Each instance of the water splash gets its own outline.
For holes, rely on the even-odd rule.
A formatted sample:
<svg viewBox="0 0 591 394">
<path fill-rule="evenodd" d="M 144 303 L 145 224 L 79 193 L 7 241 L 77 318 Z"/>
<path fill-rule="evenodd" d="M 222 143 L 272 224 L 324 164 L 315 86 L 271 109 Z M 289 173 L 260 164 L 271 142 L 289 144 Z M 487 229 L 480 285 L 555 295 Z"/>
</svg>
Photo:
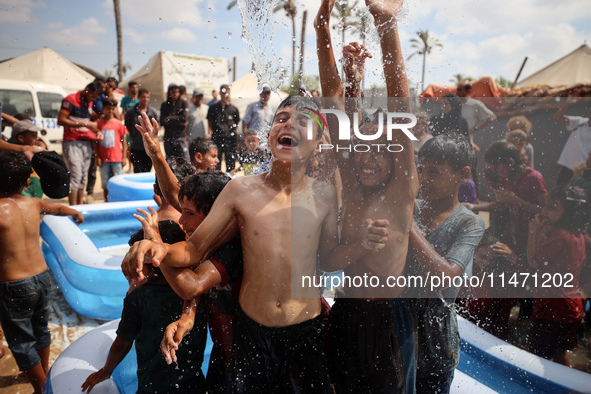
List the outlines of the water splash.
<svg viewBox="0 0 591 394">
<path fill-rule="evenodd" d="M 238 0 L 237 3 L 240 10 L 242 21 L 242 33 L 241 38 L 248 46 L 251 57 L 253 60 L 253 68 L 252 72 L 258 81 L 258 90 L 262 92 L 263 84 L 268 84 L 273 91 L 277 91 L 282 85 L 285 79 L 286 71 L 281 65 L 281 59 L 276 56 L 273 45 L 273 38 L 276 22 L 270 19 L 274 9 L 278 4 L 278 0 L 262 0 L 255 2 L 244 0 Z"/>
</svg>

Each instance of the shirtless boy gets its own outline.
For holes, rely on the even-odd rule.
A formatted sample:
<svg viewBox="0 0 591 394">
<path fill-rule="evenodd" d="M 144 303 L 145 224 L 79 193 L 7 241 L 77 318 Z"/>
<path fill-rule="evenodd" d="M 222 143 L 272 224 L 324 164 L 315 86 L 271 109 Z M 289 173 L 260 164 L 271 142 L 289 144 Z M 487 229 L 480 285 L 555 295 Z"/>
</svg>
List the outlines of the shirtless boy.
<svg viewBox="0 0 591 394">
<path fill-rule="evenodd" d="M 203 260 L 218 244 L 227 241 L 223 236 L 234 222 L 238 225 L 243 249 L 244 271 L 236 319 L 234 382 L 236 392 L 331 392 L 323 348 L 321 305 L 317 289 L 307 289 L 306 293 L 293 297 L 291 283 L 301 281 L 301 276 L 315 274 L 317 253 L 332 260 L 340 261 L 354 248 L 382 248 L 387 229 L 374 222 L 372 227 L 364 229 L 365 239 L 352 245 L 337 247 L 337 215 L 336 194 L 333 187 L 304 176 L 307 164 L 320 139 L 318 131 L 313 139 L 306 139 L 308 119 L 304 107 L 315 108 L 314 102 L 293 95 L 283 101 L 276 112 L 269 135 L 269 146 L 274 158 L 271 170 L 267 173 L 234 179 L 221 192 L 208 215 L 187 242 L 170 245 L 145 241 L 135 244 L 123 261 L 122 270 L 127 276 L 140 279 L 144 258 L 156 265 L 162 264 L 179 267 L 190 267 Z M 292 217 L 297 218 L 297 223 L 292 223 Z"/>
<path fill-rule="evenodd" d="M 375 150 L 365 153 L 350 153 L 344 149 L 337 151 L 336 158 L 343 185 L 342 230 L 340 244 L 350 244 L 359 239 L 365 218 L 378 217 L 389 221 L 389 235 L 385 247 L 380 250 L 362 255 L 351 255 L 332 268 L 344 268 L 345 277 L 377 277 L 382 286 L 372 287 L 347 287 L 339 294 L 331 312 L 328 329 L 331 368 L 337 392 L 377 392 L 381 393 L 414 392 L 414 340 L 410 314 L 406 301 L 400 297 L 405 288 L 387 286 L 387 277 L 404 275 L 414 200 L 418 190 L 418 183 L 412 140 L 398 130 L 394 130 L 390 142 L 383 136 L 376 142 L 402 145 L 403 151 L 396 153 Z M 366 0 L 380 36 L 388 96 L 388 112 L 408 112 L 409 91 L 397 27 L 397 15 L 403 1 Z M 321 86 L 325 97 L 331 97 L 337 109 L 344 109 L 345 90 L 339 76 L 332 48 L 329 23 L 335 0 L 323 0 L 315 22 Z M 362 47 L 356 44 L 345 48 L 351 58 L 346 72 L 354 77 L 346 95 L 357 96 L 365 56 Z M 328 121 L 332 142 L 342 148 L 347 148 L 356 141 L 339 141 L 338 128 L 330 125 L 335 117 L 329 115 Z M 379 124 L 374 120 L 362 124 L 359 131 L 363 134 L 375 134 Z"/>
<path fill-rule="evenodd" d="M 10 151 L 0 151 L 0 320 L 9 346 L 20 370 L 25 372 L 37 393 L 41 393 L 48 369 L 51 338 L 48 327 L 48 300 L 51 274 L 44 260 L 39 244 L 40 214 L 49 214 L 61 216 L 72 216 L 75 222 L 82 223 L 84 218 L 78 211 L 62 205 L 46 203 L 40 199 L 21 196 L 21 192 L 28 184 L 28 180 L 32 170 L 31 164 L 24 154 Z"/>
</svg>

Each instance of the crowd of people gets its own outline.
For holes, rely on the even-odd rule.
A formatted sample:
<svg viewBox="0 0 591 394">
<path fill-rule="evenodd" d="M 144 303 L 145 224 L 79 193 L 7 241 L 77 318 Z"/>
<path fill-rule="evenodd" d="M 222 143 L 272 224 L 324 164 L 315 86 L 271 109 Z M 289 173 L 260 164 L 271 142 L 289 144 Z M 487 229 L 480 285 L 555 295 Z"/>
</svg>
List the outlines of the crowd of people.
<svg viewBox="0 0 591 394">
<path fill-rule="evenodd" d="M 367 0 L 380 40 L 388 97 L 386 108 L 369 114 L 359 108 L 365 60 L 371 56 L 364 46 L 354 42 L 343 48 L 344 81 L 340 77 L 329 28 L 335 0 L 322 0 L 315 21 L 322 100 L 301 89 L 301 96 L 289 96 L 275 110 L 269 106 L 270 89 L 264 88 L 258 101 L 249 105 L 242 117 L 230 99 L 231 87 L 223 84 L 206 105 L 202 89 L 196 89 L 189 103 L 183 86 L 171 85 L 159 112 L 149 106 L 150 93 L 131 81 L 126 96 L 118 92 L 115 78 L 94 82 L 64 100 L 57 121 L 64 126 L 64 158 L 70 172 L 69 203 L 82 204 L 92 161 L 99 165 L 107 201 L 106 182 L 130 161 L 135 172 L 156 172 L 155 198 L 160 209 L 138 210 L 142 229 L 132 237 L 121 268 L 130 283 L 116 337 L 104 366 L 87 378 L 81 389 L 87 393 L 109 377 L 135 343 L 138 360 L 138 393 L 249 393 L 254 392 L 317 393 L 381 392 L 388 393 L 449 393 L 460 355 L 457 311 L 501 339 L 507 339 L 511 309 L 518 304 L 521 317 L 533 320 L 528 349 L 534 354 L 568 365 L 567 350 L 575 347 L 585 310 L 581 291 L 587 284 L 591 181 L 591 117 L 565 115 L 578 98 L 568 99 L 553 117 L 572 132 L 561 156 L 557 188 L 550 191 L 542 174 L 534 168 L 533 148 L 529 140 L 533 124 L 523 115 L 508 119 L 505 139 L 479 148 L 472 137 L 498 120 L 494 112 L 470 95 L 470 82 L 460 82 L 456 93 L 439 98 L 436 111 L 410 108 L 408 83 L 397 28 L 399 4 Z M 40 151 L 39 128 L 27 119 L 14 119 L 12 142 L 0 142 L 0 235 L 0 320 L 19 368 L 27 373 L 36 391 L 40 393 L 48 368 L 47 268 L 39 248 L 39 214 L 67 215 L 82 223 L 80 212 L 23 195 L 32 171 L 30 160 Z M 340 286 L 331 307 L 317 286 L 304 286 L 302 278 L 338 271 L 348 278 L 372 277 L 382 284 L 402 276 L 443 277 L 522 275 L 569 279 L 569 284 L 516 289 L 513 293 L 491 283 L 473 288 L 454 284 L 431 286 Z M 337 117 L 329 116 L 310 122 L 323 108 L 343 111 L 353 119 L 361 112 L 357 133 L 375 136 L 373 148 L 357 150 L 359 135 L 342 140 Z M 389 113 L 406 113 L 413 124 L 414 141 L 403 132 L 382 132 Z M 207 326 L 214 342 L 206 377 L 202 372 Z M 477 156 L 484 160 L 486 172 L 479 180 Z M 12 305 L 12 299 L 37 297 L 24 305 Z M 237 129 L 242 120 L 243 147 L 238 148 Z M 487 230 L 480 212 L 491 212 Z M 258 145 L 263 135 L 269 136 L 266 149 Z M 157 134 L 164 127 L 164 151 Z M 379 146 L 401 147 L 395 154 Z M 222 154 L 226 172 L 220 171 Z"/>
</svg>

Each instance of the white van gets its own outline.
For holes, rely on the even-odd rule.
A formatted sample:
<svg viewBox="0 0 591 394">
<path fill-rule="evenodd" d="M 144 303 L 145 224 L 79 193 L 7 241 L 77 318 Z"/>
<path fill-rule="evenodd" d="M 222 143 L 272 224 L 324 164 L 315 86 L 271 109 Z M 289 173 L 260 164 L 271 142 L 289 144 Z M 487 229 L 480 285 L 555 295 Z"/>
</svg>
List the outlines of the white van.
<svg viewBox="0 0 591 394">
<path fill-rule="evenodd" d="M 54 150 L 61 154 L 62 150 L 63 127 L 57 125 L 57 119 L 61 106 L 62 99 L 67 95 L 64 89 L 59 86 L 38 82 L 33 82 L 14 80 L 0 79 L 0 101 L 2 104 L 2 112 L 12 115 L 19 113 L 23 113 L 31 117 L 36 125 L 46 130 L 47 134 L 39 137 L 46 142 L 50 151 Z M 2 131 L 3 135 L 10 139 L 12 131 L 10 127 L 5 127 Z"/>
</svg>

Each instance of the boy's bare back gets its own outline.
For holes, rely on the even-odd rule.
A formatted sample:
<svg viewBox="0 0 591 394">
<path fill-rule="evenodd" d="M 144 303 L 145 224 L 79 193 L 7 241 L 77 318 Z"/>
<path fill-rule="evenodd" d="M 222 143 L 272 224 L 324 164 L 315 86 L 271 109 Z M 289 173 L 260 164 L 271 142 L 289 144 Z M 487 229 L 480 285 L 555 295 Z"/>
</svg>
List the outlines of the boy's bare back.
<svg viewBox="0 0 591 394">
<path fill-rule="evenodd" d="M 43 272 L 47 267 L 39 245 L 39 232 L 41 207 L 39 199 L 23 197 L 18 195 L 8 198 L 0 198 L 0 282 L 7 282 L 27 278 Z"/>
</svg>

